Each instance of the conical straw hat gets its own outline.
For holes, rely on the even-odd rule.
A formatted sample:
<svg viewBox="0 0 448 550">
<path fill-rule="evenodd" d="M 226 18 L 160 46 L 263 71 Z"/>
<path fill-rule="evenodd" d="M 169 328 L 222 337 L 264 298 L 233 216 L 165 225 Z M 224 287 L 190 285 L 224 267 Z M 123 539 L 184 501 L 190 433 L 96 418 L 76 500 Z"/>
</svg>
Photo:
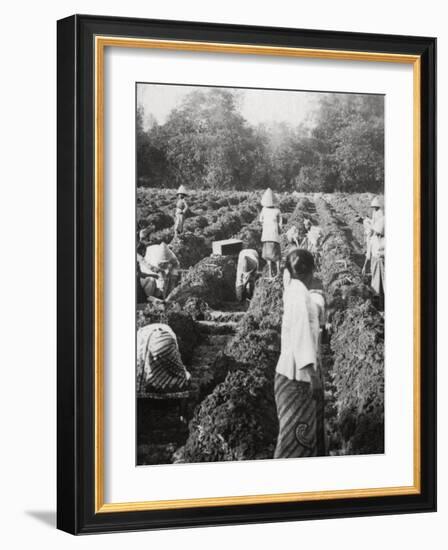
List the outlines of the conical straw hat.
<svg viewBox="0 0 448 550">
<path fill-rule="evenodd" d="M 168 262 L 172 260 L 173 258 L 173 254 L 171 250 L 170 250 L 165 242 L 163 242 L 159 244 L 158 248 L 155 252 L 153 259 L 157 266 L 158 265 L 164 262 Z"/>
<path fill-rule="evenodd" d="M 380 202 L 378 198 L 379 197 L 374 197 L 372 201 L 370 206 L 372 207 L 376 207 L 380 208 L 381 206 Z"/>
<path fill-rule="evenodd" d="M 184 185 L 180 185 L 180 187 L 178 189 L 176 194 L 180 194 L 187 195 L 187 191 Z"/>
<path fill-rule="evenodd" d="M 269 187 L 265 192 L 261 200 L 261 205 L 265 207 L 273 207 L 274 205 L 274 195 L 271 189 Z"/>
</svg>

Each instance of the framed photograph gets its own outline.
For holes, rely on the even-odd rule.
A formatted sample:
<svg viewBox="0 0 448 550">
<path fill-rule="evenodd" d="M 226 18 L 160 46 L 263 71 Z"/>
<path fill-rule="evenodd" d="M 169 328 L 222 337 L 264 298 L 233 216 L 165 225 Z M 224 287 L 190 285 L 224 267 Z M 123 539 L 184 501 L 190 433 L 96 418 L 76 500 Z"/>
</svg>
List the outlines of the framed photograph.
<svg viewBox="0 0 448 550">
<path fill-rule="evenodd" d="M 73 534 L 432 511 L 436 509 L 436 253 L 435 96 L 436 40 L 431 38 L 74 15 L 58 23 L 58 528 Z"/>
</svg>

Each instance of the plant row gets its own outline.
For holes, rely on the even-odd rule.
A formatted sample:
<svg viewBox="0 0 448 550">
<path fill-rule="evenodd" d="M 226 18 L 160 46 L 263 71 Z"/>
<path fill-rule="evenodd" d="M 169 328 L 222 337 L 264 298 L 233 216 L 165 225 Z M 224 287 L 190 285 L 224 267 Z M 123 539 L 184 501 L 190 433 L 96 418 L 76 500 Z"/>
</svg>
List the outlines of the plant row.
<svg viewBox="0 0 448 550">
<path fill-rule="evenodd" d="M 184 223 L 185 230 L 190 231 L 200 230 L 219 221 L 220 218 L 229 214 L 236 213 L 244 220 L 252 219 L 255 208 L 250 202 L 246 201 L 235 207 L 223 206 L 215 210 L 211 210 L 199 209 L 195 211 L 191 210 L 187 211 L 186 219 Z M 148 214 L 144 208 L 139 208 L 138 213 L 138 218 L 140 227 L 148 227 L 152 235 L 163 230 L 168 229 L 167 234 L 173 234 L 174 219 L 172 210 L 155 210 Z M 165 234 L 161 233 L 162 237 Z"/>
<path fill-rule="evenodd" d="M 341 452 L 345 454 L 355 454 L 383 452 L 384 443 L 384 324 L 381 315 L 372 305 L 372 291 L 364 284 L 359 267 L 354 260 L 352 248 L 347 241 L 346 234 L 339 226 L 325 200 L 319 197 L 315 199 L 316 212 L 325 235 L 321 255 L 321 275 L 326 294 L 332 324 L 331 347 L 333 365 L 331 371 L 335 392 L 334 396 L 337 412 L 336 426 L 342 441 Z"/>
<path fill-rule="evenodd" d="M 225 192 L 218 194 L 209 193 L 205 191 L 194 191 L 189 194 L 187 201 L 189 206 L 188 218 L 200 216 L 207 219 L 207 225 L 216 221 L 219 216 L 227 212 L 239 212 L 250 211 L 254 208 L 259 207 L 261 193 L 235 192 Z M 171 218 L 171 222 L 163 220 L 161 224 L 155 227 L 155 230 L 162 229 L 173 224 L 172 217 L 176 202 L 176 197 L 173 190 L 168 196 L 168 192 L 155 189 L 137 189 L 137 198 L 138 220 L 146 221 L 146 223 L 153 223 L 152 216 L 156 216 L 153 220 L 157 223 L 157 217 L 162 218 L 162 214 Z M 278 195 L 279 208 L 283 211 L 289 212 L 294 208 L 295 198 L 292 194 L 283 193 Z M 205 223 L 202 219 L 200 223 Z"/>
<path fill-rule="evenodd" d="M 364 227 L 361 220 L 372 215 L 369 206 L 371 201 L 370 194 L 357 195 L 339 194 L 327 194 L 324 199 L 329 203 L 336 213 L 350 229 L 359 247 L 365 251 L 365 240 Z"/>
<path fill-rule="evenodd" d="M 192 267 L 203 258 L 211 254 L 213 241 L 229 238 L 243 229 L 250 214 L 251 218 L 257 218 L 257 213 L 254 209 L 251 215 L 249 211 L 244 211 L 243 213 L 231 212 L 221 216 L 217 221 L 203 228 L 197 228 L 193 231 L 189 231 L 186 226 L 184 233 L 175 237 L 172 228 L 167 229 L 158 232 L 151 236 L 151 241 L 155 244 L 163 241 L 170 244 L 171 248 L 178 258 L 182 269 Z"/>
</svg>

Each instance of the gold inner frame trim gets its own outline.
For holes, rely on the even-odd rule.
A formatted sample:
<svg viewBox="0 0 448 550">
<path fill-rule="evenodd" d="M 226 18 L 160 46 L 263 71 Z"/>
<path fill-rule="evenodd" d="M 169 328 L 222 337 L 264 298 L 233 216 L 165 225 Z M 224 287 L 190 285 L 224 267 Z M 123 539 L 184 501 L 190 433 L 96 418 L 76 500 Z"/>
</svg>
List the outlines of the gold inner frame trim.
<svg viewBox="0 0 448 550">
<path fill-rule="evenodd" d="M 421 99 L 420 95 L 421 77 L 421 56 L 373 52 L 315 49 L 188 41 L 125 38 L 112 36 L 96 36 L 94 45 L 95 65 L 95 283 L 95 343 L 94 347 L 95 419 L 94 432 L 95 464 L 94 468 L 95 482 L 94 513 L 102 513 L 173 509 L 270 503 L 293 502 L 420 494 L 421 490 L 421 424 L 420 419 L 421 397 L 420 372 L 421 366 L 420 318 L 421 312 L 420 296 L 421 246 L 420 224 L 421 218 Z M 376 62 L 413 64 L 413 138 L 414 256 L 413 277 L 414 316 L 413 413 L 414 437 L 413 454 L 414 462 L 412 486 L 406 486 L 253 495 L 113 503 L 104 503 L 104 53 L 106 47 L 137 48 L 257 55 Z"/>
</svg>

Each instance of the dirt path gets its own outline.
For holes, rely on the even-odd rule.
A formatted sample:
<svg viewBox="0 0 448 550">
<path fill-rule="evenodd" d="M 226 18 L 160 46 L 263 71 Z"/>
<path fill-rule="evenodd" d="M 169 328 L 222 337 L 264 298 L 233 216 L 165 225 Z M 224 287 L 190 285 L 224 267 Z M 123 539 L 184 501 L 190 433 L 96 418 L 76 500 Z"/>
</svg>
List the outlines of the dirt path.
<svg viewBox="0 0 448 550">
<path fill-rule="evenodd" d="M 357 221 L 361 217 L 366 217 L 361 215 L 345 197 L 333 197 L 329 195 L 326 195 L 325 200 L 332 210 L 334 215 L 345 225 L 350 228 L 353 239 L 353 245 L 359 248 L 363 251 L 365 246 L 364 242 L 365 238 L 363 225 Z"/>
<path fill-rule="evenodd" d="M 353 260 L 361 269 L 364 263 L 365 253 L 363 239 L 363 234 L 362 225 L 358 224 L 356 227 L 357 231 L 353 231 L 354 226 L 351 219 L 335 205 L 327 201 L 328 207 L 333 216 L 336 223 L 344 233 L 345 237 L 352 248 L 353 254 Z"/>
</svg>

